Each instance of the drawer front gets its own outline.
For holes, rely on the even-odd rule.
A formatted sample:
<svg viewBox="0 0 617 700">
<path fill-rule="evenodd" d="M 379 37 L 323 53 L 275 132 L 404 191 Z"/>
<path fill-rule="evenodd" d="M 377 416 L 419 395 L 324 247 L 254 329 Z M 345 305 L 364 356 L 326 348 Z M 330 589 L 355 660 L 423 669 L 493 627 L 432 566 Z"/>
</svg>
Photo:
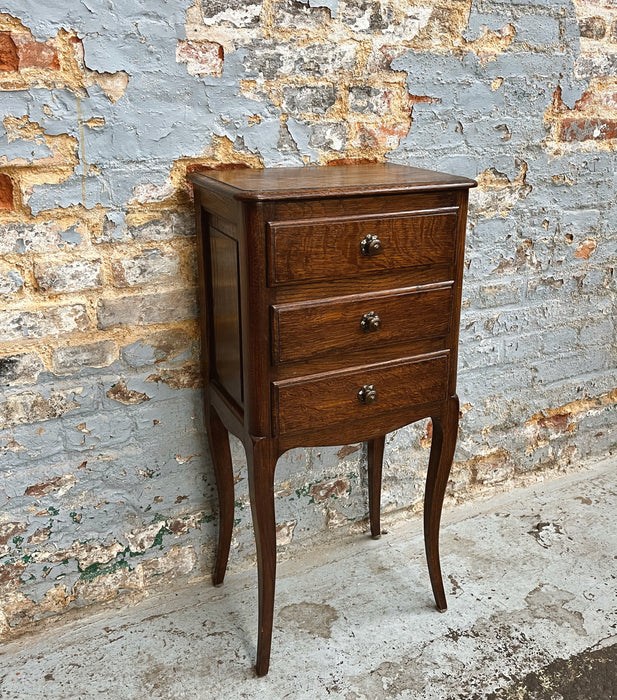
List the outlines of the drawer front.
<svg viewBox="0 0 617 700">
<path fill-rule="evenodd" d="M 366 294 L 309 302 L 285 304 L 271 307 L 273 363 L 289 362 L 341 352 L 360 351 L 406 342 L 445 337 L 449 331 L 453 296 L 452 285 L 437 288 L 397 290 L 382 294 Z"/>
<path fill-rule="evenodd" d="M 451 207 L 446 209 L 382 216 L 320 219 L 310 221 L 272 222 L 268 223 L 268 281 L 271 286 L 296 282 L 349 277 L 380 271 L 436 264 L 450 264 L 454 258 L 458 207 Z"/>
<path fill-rule="evenodd" d="M 275 431 L 281 434 L 354 420 L 373 419 L 376 415 L 445 399 L 447 394 L 449 356 L 447 352 L 433 357 L 417 357 L 386 363 L 382 363 L 343 371 L 322 374 L 295 380 L 286 380 L 273 383 L 273 415 Z"/>
</svg>

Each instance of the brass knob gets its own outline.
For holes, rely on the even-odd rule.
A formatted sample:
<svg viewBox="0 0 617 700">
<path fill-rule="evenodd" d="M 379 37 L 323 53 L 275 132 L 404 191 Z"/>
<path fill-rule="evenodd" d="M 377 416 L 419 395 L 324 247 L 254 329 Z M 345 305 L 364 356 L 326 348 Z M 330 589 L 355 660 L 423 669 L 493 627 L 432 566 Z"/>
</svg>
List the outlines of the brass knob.
<svg viewBox="0 0 617 700">
<path fill-rule="evenodd" d="M 373 234 L 368 234 L 360 243 L 360 247 L 362 255 L 367 256 L 374 256 L 382 252 L 383 248 L 382 244 L 378 236 Z"/>
<path fill-rule="evenodd" d="M 362 316 L 360 324 L 363 330 L 368 333 L 371 332 L 375 332 L 379 330 L 381 326 L 381 322 L 380 317 L 373 311 L 371 311 L 366 313 Z"/>
<path fill-rule="evenodd" d="M 369 405 L 375 403 L 377 399 L 378 395 L 376 390 L 372 384 L 368 385 L 364 385 L 358 392 L 358 399 L 362 404 Z"/>
</svg>

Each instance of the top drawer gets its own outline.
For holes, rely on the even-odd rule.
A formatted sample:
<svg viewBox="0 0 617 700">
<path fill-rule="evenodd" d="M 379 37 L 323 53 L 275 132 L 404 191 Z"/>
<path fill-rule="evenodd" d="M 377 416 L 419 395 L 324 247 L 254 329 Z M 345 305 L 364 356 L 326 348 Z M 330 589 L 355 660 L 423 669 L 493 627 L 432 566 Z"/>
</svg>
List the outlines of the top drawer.
<svg viewBox="0 0 617 700">
<path fill-rule="evenodd" d="M 454 258 L 458 206 L 435 210 L 427 210 L 404 213 L 318 219 L 298 221 L 272 222 L 268 223 L 268 282 L 270 286 L 305 281 L 349 277 L 382 270 L 389 270 L 436 264 L 450 264 Z"/>
</svg>

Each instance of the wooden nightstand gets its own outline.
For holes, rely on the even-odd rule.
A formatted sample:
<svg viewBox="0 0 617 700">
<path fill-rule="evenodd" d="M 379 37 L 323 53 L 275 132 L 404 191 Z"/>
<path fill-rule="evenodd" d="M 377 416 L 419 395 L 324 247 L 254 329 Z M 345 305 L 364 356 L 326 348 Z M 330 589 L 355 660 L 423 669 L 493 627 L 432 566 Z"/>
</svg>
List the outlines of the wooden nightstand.
<svg viewBox="0 0 617 700">
<path fill-rule="evenodd" d="M 233 526 L 234 492 L 228 430 L 239 437 L 245 446 L 257 550 L 259 589 L 259 631 L 256 674 L 267 674 L 271 647 L 276 559 L 276 540 L 273 483 L 277 458 L 288 449 L 368 441 L 369 507 L 371 534 L 379 538 L 382 461 L 386 434 L 418 419 L 432 417 L 433 433 L 425 495 L 425 539 L 429 573 L 438 610 L 445 611 L 446 602 L 439 562 L 438 538 L 441 509 L 456 442 L 459 409 L 456 388 L 457 350 L 468 189 L 477 183 L 469 179 L 391 164 L 349 166 L 211 171 L 189 175 L 195 194 L 202 309 L 203 368 L 206 384 L 206 421 L 219 494 L 220 524 L 214 584 L 223 583 Z"/>
</svg>

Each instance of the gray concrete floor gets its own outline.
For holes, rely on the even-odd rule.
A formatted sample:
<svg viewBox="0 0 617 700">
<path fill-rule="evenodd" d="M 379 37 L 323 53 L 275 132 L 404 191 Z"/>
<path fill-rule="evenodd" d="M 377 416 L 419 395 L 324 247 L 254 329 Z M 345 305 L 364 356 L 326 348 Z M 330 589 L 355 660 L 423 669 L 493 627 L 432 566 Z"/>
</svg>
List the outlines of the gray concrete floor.
<svg viewBox="0 0 617 700">
<path fill-rule="evenodd" d="M 161 592 L 131 607 L 115 605 L 85 617 L 47 624 L 43 630 L 4 645 L 0 657 L 0 698 L 13 699 L 142 698 L 291 699 L 340 698 L 346 700 L 520 698 L 609 700 L 617 695 L 617 530 L 617 461 L 608 461 L 595 468 L 444 512 L 442 531 L 442 559 L 450 610 L 443 615 L 434 610 L 424 558 L 420 519 L 402 523 L 377 542 L 360 535 L 279 565 L 275 628 L 270 675 L 255 679 L 252 668 L 256 636 L 256 576 L 254 570 L 227 577 L 224 587 L 215 590 L 208 581 Z"/>
</svg>

